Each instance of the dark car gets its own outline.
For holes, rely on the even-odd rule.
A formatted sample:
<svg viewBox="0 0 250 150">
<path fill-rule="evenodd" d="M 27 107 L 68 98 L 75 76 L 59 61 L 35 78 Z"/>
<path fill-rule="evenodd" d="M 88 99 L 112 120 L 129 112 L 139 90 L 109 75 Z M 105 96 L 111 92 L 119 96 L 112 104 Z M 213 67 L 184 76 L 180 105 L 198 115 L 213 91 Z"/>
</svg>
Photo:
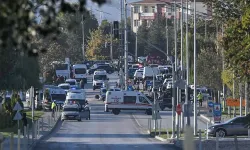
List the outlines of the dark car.
<svg viewBox="0 0 250 150">
<path fill-rule="evenodd" d="M 95 71 L 99 69 L 103 69 L 104 70 L 108 73 L 110 74 L 114 72 L 114 68 L 110 67 L 112 66 L 106 65 L 101 65 L 96 68 L 93 68 L 88 70 L 88 74 L 93 74 L 94 72 Z"/>
<path fill-rule="evenodd" d="M 233 135 L 248 135 L 248 129 L 250 121 L 250 115 L 246 115 L 248 116 L 238 117 L 236 117 L 229 120 L 223 123 L 213 125 L 209 127 L 207 133 L 209 134 L 207 135 L 214 136 L 215 138 L 217 132 L 219 137 L 223 137 Z"/>
</svg>

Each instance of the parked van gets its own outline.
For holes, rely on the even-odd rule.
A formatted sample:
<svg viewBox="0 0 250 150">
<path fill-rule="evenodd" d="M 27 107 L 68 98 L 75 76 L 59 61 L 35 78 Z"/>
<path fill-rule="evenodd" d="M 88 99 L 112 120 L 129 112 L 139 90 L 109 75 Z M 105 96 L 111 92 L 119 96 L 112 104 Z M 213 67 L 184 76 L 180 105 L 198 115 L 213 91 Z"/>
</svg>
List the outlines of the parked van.
<svg viewBox="0 0 250 150">
<path fill-rule="evenodd" d="M 87 84 L 87 66 L 84 64 L 75 64 L 74 66 L 73 64 L 73 69 L 74 79 L 75 79 L 79 82 L 82 78 L 85 84 L 86 82 Z"/>
<path fill-rule="evenodd" d="M 119 114 L 121 110 L 145 110 L 146 114 L 148 115 L 152 115 L 152 104 L 150 100 L 143 94 L 139 92 L 135 91 L 108 91 L 107 93 L 106 91 L 105 109 L 106 111 L 111 110 L 112 110 L 113 114 L 117 115 Z"/>
</svg>

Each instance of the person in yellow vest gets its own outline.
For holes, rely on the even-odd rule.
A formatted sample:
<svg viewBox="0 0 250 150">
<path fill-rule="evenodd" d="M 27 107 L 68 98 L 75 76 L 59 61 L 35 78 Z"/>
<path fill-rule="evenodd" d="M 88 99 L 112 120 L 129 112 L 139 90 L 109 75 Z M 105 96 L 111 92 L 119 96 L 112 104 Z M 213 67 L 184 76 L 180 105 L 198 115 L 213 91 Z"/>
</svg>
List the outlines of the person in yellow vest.
<svg viewBox="0 0 250 150">
<path fill-rule="evenodd" d="M 197 96 L 199 103 L 200 106 L 202 106 L 203 98 L 203 96 L 200 91 L 199 94 Z"/>
<path fill-rule="evenodd" d="M 56 109 L 56 105 L 55 100 L 54 100 L 51 105 L 52 115 L 53 118 L 54 116 L 54 114 Z"/>
</svg>

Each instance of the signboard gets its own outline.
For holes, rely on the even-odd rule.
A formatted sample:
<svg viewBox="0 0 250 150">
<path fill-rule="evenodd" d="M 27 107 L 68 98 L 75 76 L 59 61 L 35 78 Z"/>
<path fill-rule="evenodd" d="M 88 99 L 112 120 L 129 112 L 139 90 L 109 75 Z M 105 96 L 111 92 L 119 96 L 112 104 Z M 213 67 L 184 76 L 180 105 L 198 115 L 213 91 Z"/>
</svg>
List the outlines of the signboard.
<svg viewBox="0 0 250 150">
<path fill-rule="evenodd" d="M 240 106 L 240 99 L 237 99 L 230 98 L 226 99 L 226 104 L 227 106 L 238 107 Z M 245 101 L 246 100 L 242 99 L 242 107 L 245 107 Z"/>
<path fill-rule="evenodd" d="M 16 102 L 16 103 L 13 109 L 15 111 L 19 111 L 23 110 L 23 109 L 19 103 L 20 102 Z"/>
<path fill-rule="evenodd" d="M 212 117 L 213 115 L 213 108 L 214 104 L 213 101 L 209 100 L 207 103 L 208 109 L 207 116 Z"/>
<path fill-rule="evenodd" d="M 215 103 L 213 106 L 213 110 L 214 122 L 216 123 L 220 123 L 221 119 L 221 104 Z"/>
<path fill-rule="evenodd" d="M 22 116 L 18 110 L 15 115 L 13 120 L 21 120 L 22 118 Z"/>
<path fill-rule="evenodd" d="M 182 109 L 181 105 L 179 103 L 176 107 L 176 111 L 178 115 L 181 115 Z"/>
</svg>

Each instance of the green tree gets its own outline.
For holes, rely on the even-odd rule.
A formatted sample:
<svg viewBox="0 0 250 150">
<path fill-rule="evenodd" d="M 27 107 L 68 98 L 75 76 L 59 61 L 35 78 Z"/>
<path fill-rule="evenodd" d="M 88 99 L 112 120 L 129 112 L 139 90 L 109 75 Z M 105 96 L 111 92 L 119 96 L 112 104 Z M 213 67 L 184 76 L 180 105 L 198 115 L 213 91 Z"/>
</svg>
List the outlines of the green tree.
<svg viewBox="0 0 250 150">
<path fill-rule="evenodd" d="M 138 56 L 145 56 L 146 54 L 146 49 L 147 45 L 144 40 L 146 40 L 147 42 L 148 38 L 148 30 L 147 23 L 144 21 L 143 21 L 141 26 L 138 27 L 137 36 L 138 48 L 137 46 L 138 52 Z"/>
</svg>

